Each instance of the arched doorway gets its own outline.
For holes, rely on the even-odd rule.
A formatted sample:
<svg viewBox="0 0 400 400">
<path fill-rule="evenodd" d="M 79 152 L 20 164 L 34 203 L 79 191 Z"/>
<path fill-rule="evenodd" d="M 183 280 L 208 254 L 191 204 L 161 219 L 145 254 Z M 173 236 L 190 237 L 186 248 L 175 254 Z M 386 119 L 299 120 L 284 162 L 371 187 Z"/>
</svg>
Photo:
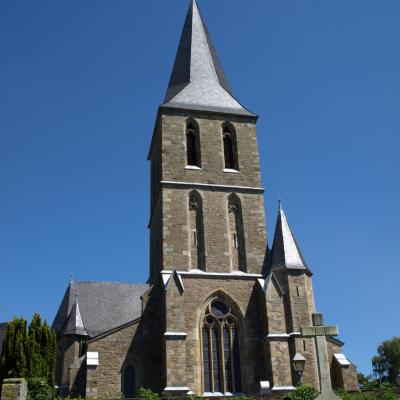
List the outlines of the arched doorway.
<svg viewBox="0 0 400 400">
<path fill-rule="evenodd" d="M 125 399 L 131 399 L 136 397 L 136 388 L 135 375 L 135 371 L 133 366 L 129 364 L 124 368 L 122 376 L 122 392 Z"/>
</svg>

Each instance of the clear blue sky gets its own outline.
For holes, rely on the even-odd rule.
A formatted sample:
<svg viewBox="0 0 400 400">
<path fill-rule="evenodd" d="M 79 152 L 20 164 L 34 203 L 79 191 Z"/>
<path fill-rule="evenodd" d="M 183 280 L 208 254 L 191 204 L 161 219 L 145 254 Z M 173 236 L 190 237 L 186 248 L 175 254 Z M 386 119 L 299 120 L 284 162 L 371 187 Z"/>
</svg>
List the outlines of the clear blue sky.
<svg viewBox="0 0 400 400">
<path fill-rule="evenodd" d="M 52 321 L 72 273 L 76 280 L 146 281 L 148 269 L 149 166 L 146 158 L 158 106 L 163 100 L 188 4 L 186 0 L 107 1 L 1 0 L 0 11 L 0 322 L 18 315 L 30 317 L 35 310 Z M 236 97 L 259 116 L 258 133 L 270 239 L 276 220 L 277 198 L 282 197 L 287 215 L 314 276 L 317 309 L 325 314 L 326 323 L 338 323 L 347 354 L 362 372 L 370 372 L 370 360 L 381 340 L 400 334 L 399 302 L 400 264 L 399 162 L 400 134 L 400 2 L 396 0 L 199 0 L 202 11 Z"/>
</svg>

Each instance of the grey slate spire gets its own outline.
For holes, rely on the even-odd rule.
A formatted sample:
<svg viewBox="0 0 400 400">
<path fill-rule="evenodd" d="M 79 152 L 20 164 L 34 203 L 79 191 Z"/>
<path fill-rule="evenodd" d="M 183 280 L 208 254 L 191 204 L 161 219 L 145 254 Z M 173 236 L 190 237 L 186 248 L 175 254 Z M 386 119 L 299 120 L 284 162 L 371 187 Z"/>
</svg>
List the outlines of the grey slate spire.
<svg viewBox="0 0 400 400">
<path fill-rule="evenodd" d="M 279 207 L 274 239 L 271 254 L 271 270 L 284 269 L 306 270 L 309 274 L 310 272 L 291 229 L 287 221 L 281 202 L 279 202 Z"/>
<path fill-rule="evenodd" d="M 176 108 L 195 109 L 226 112 L 236 114 L 253 116 L 254 115 L 243 107 L 233 96 L 222 67 L 212 43 L 201 13 L 195 0 L 191 0 L 171 76 L 163 106 Z"/>
<path fill-rule="evenodd" d="M 75 302 L 75 303 L 68 317 L 68 319 L 65 327 L 62 334 L 67 335 L 88 336 L 88 334 L 85 328 L 79 307 L 78 300 L 76 297 Z"/>
</svg>

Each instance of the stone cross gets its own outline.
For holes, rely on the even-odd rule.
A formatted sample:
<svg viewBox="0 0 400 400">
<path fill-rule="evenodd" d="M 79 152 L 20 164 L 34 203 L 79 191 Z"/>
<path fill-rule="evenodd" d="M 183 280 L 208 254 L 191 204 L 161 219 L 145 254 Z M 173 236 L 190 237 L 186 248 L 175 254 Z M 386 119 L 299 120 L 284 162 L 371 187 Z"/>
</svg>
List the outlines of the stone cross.
<svg viewBox="0 0 400 400">
<path fill-rule="evenodd" d="M 316 400 L 336 400 L 341 399 L 333 392 L 330 373 L 330 366 L 329 362 L 326 338 L 336 336 L 339 334 L 337 326 L 324 326 L 323 318 L 323 314 L 318 313 L 312 315 L 313 323 L 313 327 L 305 327 L 301 329 L 302 335 L 305 337 L 313 337 L 315 338 L 317 353 L 318 366 L 320 382 L 320 393 Z"/>
</svg>

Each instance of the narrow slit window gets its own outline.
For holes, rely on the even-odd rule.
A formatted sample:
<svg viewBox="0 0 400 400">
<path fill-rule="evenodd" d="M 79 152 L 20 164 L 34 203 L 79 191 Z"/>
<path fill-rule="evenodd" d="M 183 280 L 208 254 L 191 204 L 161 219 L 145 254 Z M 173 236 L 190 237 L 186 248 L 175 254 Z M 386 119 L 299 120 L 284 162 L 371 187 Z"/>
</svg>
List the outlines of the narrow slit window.
<svg viewBox="0 0 400 400">
<path fill-rule="evenodd" d="M 225 133 L 223 139 L 224 148 L 224 152 L 225 168 L 228 169 L 234 169 L 235 167 L 234 162 L 234 158 L 233 143 L 231 135 L 229 133 Z"/>
<path fill-rule="evenodd" d="M 188 123 L 186 130 L 186 153 L 187 158 L 186 162 L 188 166 L 192 166 L 201 167 L 200 146 L 199 130 L 197 126 L 193 123 Z"/>
</svg>

